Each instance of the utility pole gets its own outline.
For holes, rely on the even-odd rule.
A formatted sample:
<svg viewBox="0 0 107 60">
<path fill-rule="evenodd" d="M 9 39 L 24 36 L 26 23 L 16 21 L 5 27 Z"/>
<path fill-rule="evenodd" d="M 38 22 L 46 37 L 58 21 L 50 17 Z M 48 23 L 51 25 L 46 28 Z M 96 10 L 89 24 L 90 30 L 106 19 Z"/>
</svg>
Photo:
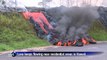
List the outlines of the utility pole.
<svg viewBox="0 0 107 60">
<path fill-rule="evenodd" d="M 60 0 L 60 5 L 62 5 L 62 0 Z"/>
<path fill-rule="evenodd" d="M 67 0 L 67 7 L 70 7 L 70 0 Z"/>
<path fill-rule="evenodd" d="M 17 7 L 17 0 L 15 0 L 15 7 Z"/>
<path fill-rule="evenodd" d="M 15 9 L 17 12 L 17 0 L 15 0 Z"/>
</svg>

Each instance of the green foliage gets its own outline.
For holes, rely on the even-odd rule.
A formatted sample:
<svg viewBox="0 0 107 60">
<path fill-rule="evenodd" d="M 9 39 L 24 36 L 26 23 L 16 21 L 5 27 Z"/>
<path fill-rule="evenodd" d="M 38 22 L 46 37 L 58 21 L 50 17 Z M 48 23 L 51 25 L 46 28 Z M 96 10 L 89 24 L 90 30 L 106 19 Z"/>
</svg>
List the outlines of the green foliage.
<svg viewBox="0 0 107 60">
<path fill-rule="evenodd" d="M 10 45 L 2 44 L 0 43 L 0 51 L 12 50 L 15 49 L 9 46 Z"/>
<path fill-rule="evenodd" d="M 89 33 L 94 39 L 102 41 L 107 41 L 107 30 L 102 24 L 97 21 L 92 25 L 92 26 L 90 30 L 89 29 Z"/>
<path fill-rule="evenodd" d="M 22 14 L 16 13 L 0 13 L 0 51 L 4 51 L 8 50 L 19 49 L 31 47 L 44 46 L 49 45 L 49 43 L 43 40 L 41 40 L 34 35 L 34 32 L 32 27 L 31 27 L 29 22 L 23 19 L 24 18 L 20 15 Z"/>
</svg>

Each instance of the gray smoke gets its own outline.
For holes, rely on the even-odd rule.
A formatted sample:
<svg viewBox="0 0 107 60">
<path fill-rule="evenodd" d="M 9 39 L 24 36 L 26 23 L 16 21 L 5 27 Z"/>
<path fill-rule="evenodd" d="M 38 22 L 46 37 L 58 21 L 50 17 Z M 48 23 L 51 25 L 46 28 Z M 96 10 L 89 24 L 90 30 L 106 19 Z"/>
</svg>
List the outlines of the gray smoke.
<svg viewBox="0 0 107 60">
<path fill-rule="evenodd" d="M 63 7 L 58 7 L 47 10 L 47 12 L 50 16 L 58 21 L 57 24 L 56 28 L 54 29 L 59 32 L 60 32 L 61 37 L 62 35 L 66 38 L 64 39 L 76 40 L 74 39 L 79 39 L 82 34 L 82 36 L 83 38 L 85 33 L 86 34 L 88 30 L 94 21 L 98 19 L 99 17 L 99 15 L 97 11 L 97 8 L 89 6 L 83 7 L 73 7 L 69 8 L 65 7 L 61 6 Z"/>
</svg>

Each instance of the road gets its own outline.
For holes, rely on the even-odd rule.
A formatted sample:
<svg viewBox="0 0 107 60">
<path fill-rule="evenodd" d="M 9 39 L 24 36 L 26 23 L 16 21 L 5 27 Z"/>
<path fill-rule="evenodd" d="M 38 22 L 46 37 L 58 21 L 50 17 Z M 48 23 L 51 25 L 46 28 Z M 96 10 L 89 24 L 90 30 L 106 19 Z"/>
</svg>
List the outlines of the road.
<svg viewBox="0 0 107 60">
<path fill-rule="evenodd" d="M 63 47 L 52 46 L 47 48 L 41 49 L 41 51 L 97 51 L 104 52 L 102 54 L 87 56 L 78 56 L 64 57 L 11 57 L 10 54 L 11 53 L 7 53 L 0 55 L 0 60 L 107 60 L 107 42 L 101 42 L 93 45 L 89 44 L 91 45 L 87 45 L 82 47 L 75 47 L 71 46 Z M 35 49 L 34 49 L 31 51 L 39 51 Z"/>
</svg>

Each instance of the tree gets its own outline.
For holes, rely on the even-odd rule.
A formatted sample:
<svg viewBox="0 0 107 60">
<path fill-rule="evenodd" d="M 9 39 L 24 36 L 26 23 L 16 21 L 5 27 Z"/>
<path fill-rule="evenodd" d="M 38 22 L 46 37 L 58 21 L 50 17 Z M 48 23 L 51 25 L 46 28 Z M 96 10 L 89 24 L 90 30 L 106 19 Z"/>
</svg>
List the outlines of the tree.
<svg viewBox="0 0 107 60">
<path fill-rule="evenodd" d="M 0 0 L 0 5 L 4 5 L 6 3 L 5 0 Z"/>
<path fill-rule="evenodd" d="M 0 12 L 2 10 L 6 11 L 4 12 L 15 10 L 11 7 L 15 7 L 16 3 L 15 4 L 15 0 L 0 0 Z"/>
<path fill-rule="evenodd" d="M 0 7 L 5 8 L 6 7 L 6 3 L 5 0 L 0 0 Z"/>
</svg>

